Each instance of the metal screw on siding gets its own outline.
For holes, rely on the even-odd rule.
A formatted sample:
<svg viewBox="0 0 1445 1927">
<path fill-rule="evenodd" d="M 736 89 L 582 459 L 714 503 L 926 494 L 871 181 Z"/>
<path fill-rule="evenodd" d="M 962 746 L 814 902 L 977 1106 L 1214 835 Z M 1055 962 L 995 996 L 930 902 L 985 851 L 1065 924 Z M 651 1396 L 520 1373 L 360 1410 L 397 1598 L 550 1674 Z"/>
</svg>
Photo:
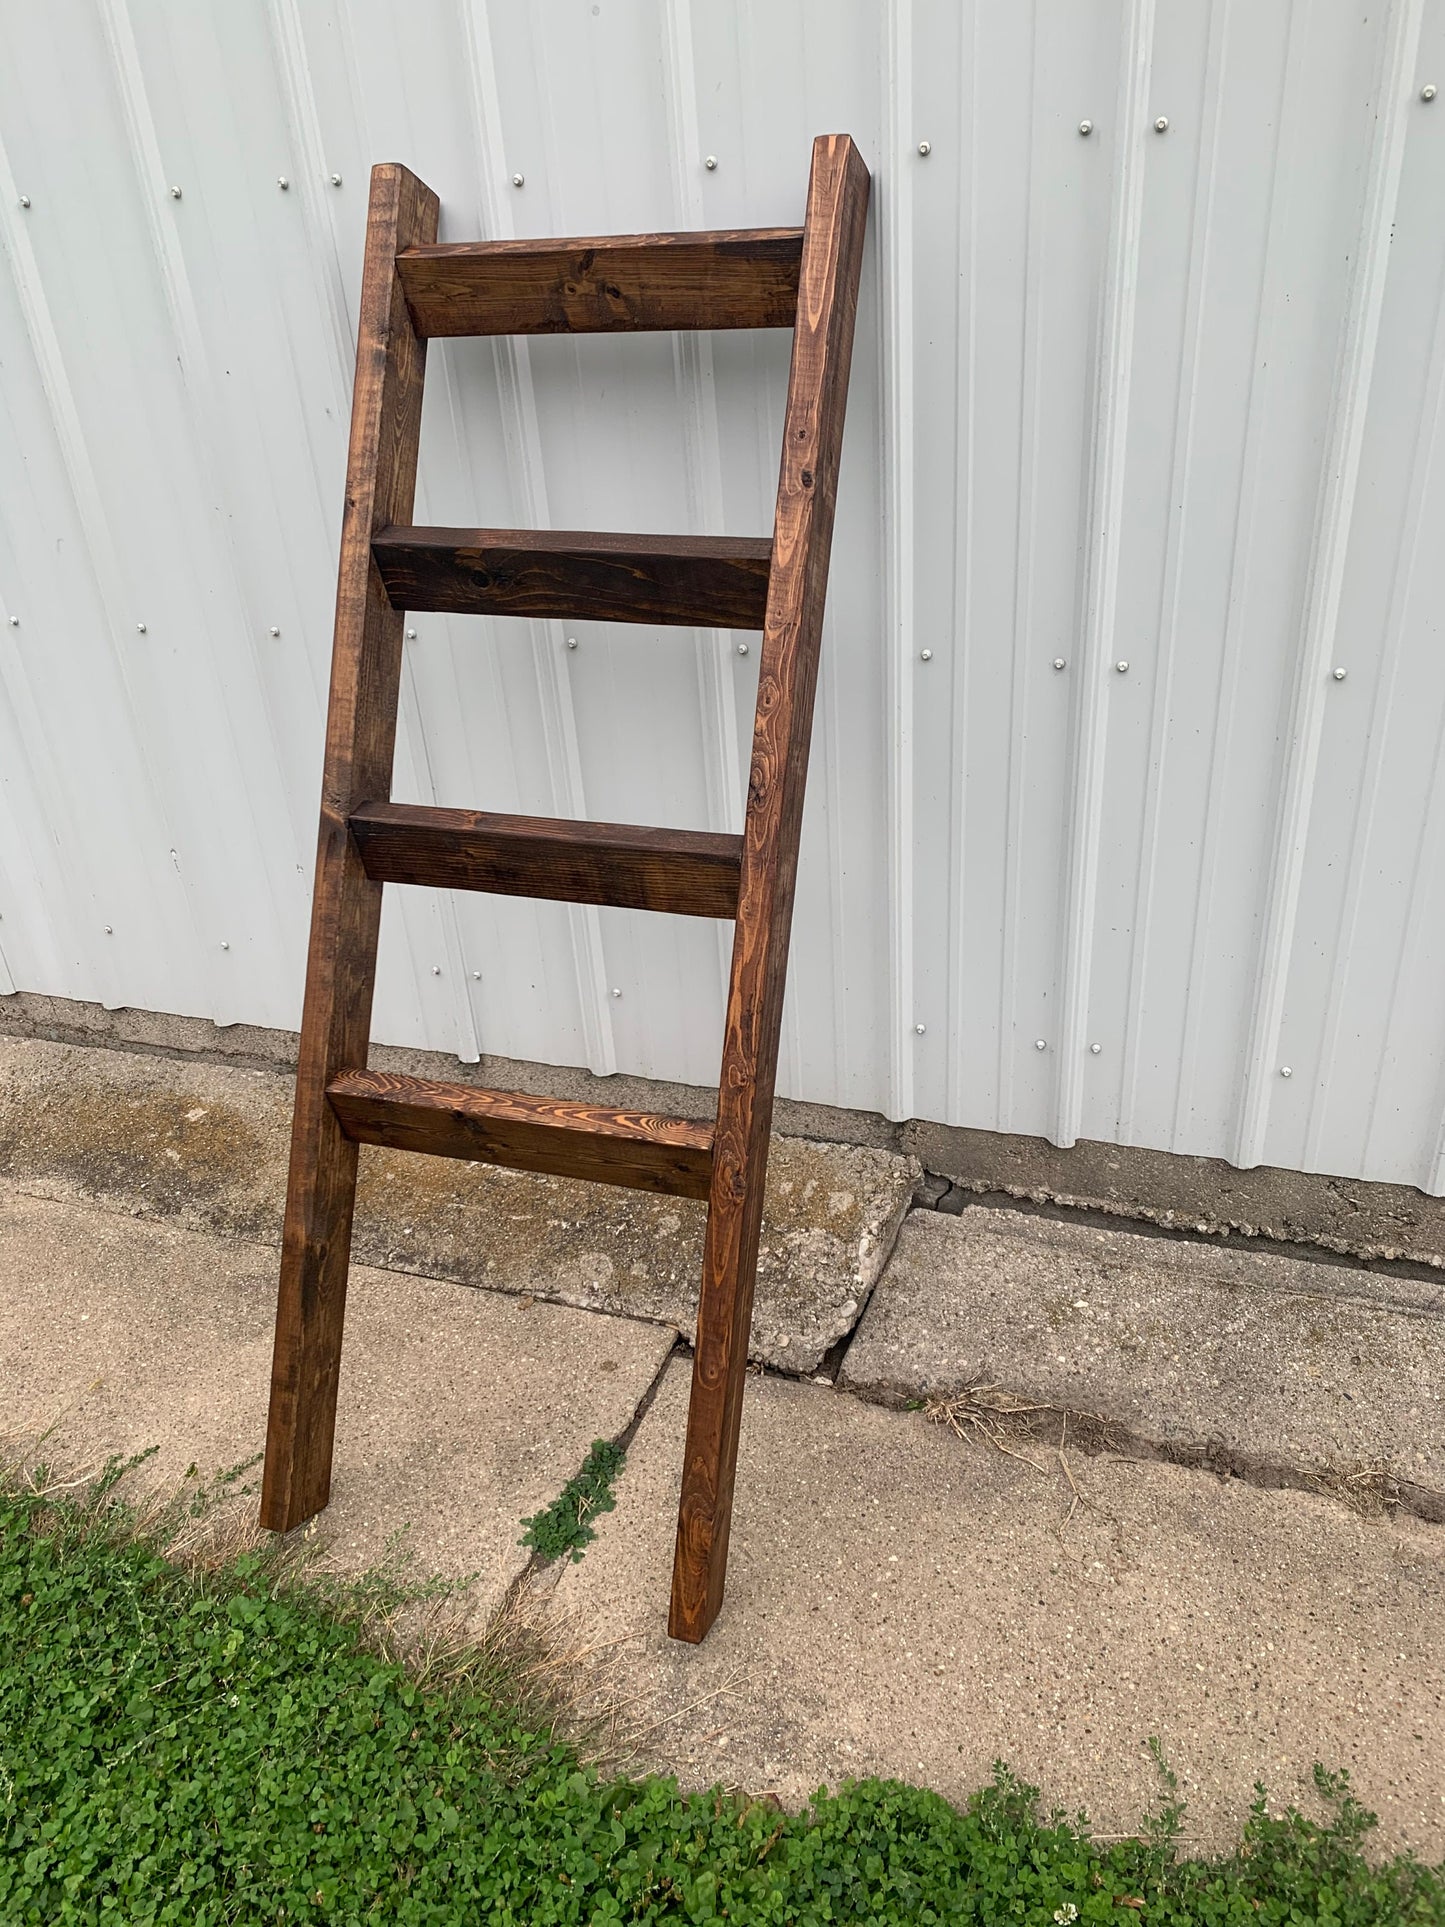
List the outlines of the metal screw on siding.
<svg viewBox="0 0 1445 1927">
<path fill-rule="evenodd" d="M 925 1034 L 926 1026 L 922 1023 L 917 1023 L 914 1027 L 915 1033 L 920 1036 Z"/>
<path fill-rule="evenodd" d="M 578 647 L 578 640 L 574 637 L 568 637 L 566 643 L 567 649 L 575 651 Z"/>
<path fill-rule="evenodd" d="M 739 656 L 746 656 L 749 652 L 749 645 L 745 642 L 740 642 L 737 646 L 737 652 Z"/>
<path fill-rule="evenodd" d="M 931 142 L 924 140 L 919 142 L 917 151 L 921 157 L 927 157 L 931 151 Z"/>
<path fill-rule="evenodd" d="M 336 187 L 342 186 L 342 176 L 338 173 L 333 173 L 329 176 L 330 184 Z"/>
<path fill-rule="evenodd" d="M 180 186 L 174 184 L 170 186 L 169 192 L 172 199 L 178 200 L 182 198 L 182 190 Z"/>
<path fill-rule="evenodd" d="M 525 177 L 522 173 L 518 172 L 511 176 L 513 187 L 520 188 L 524 185 Z"/>
<path fill-rule="evenodd" d="M 472 975 L 474 980 L 479 981 L 482 979 L 482 972 L 479 970 L 473 970 Z"/>
<path fill-rule="evenodd" d="M 613 999 L 620 999 L 623 993 L 620 987 L 613 987 L 610 993 Z"/>
<path fill-rule="evenodd" d="M 1091 1054 L 1101 1054 L 1102 1047 L 1100 1043 L 1094 1042 L 1089 1047 Z"/>
<path fill-rule="evenodd" d="M 229 951 L 230 945 L 228 940 L 221 940 L 220 947 L 223 951 Z"/>
<path fill-rule="evenodd" d="M 1128 672 L 1129 667 L 1129 661 L 1122 659 L 1115 663 L 1116 672 L 1123 674 Z"/>
<path fill-rule="evenodd" d="M 417 636 L 417 630 L 413 627 L 408 627 L 405 631 L 405 636 L 407 640 L 415 640 Z"/>
<path fill-rule="evenodd" d="M 707 171 L 716 171 L 718 164 L 717 156 L 709 155 L 705 158 L 704 165 Z"/>
<path fill-rule="evenodd" d="M 1437 89 L 1434 84 L 1427 84 L 1421 88 L 1420 96 L 1421 100 L 1428 103 L 1436 97 Z"/>
<path fill-rule="evenodd" d="M 1159 116 L 1154 123 L 1154 128 L 1156 132 L 1161 134 L 1167 131 L 1169 126 L 1169 122 L 1168 118 L 1164 116 Z"/>
<path fill-rule="evenodd" d="M 932 660 L 933 652 L 929 649 L 924 649 L 920 651 L 920 660 L 926 663 Z"/>
<path fill-rule="evenodd" d="M 281 633 L 279 626 L 272 625 L 269 630 L 269 633 L 272 638 L 278 638 Z"/>
<path fill-rule="evenodd" d="M 277 179 L 278 188 L 284 191 L 289 189 L 289 178 L 282 176 Z"/>
<path fill-rule="evenodd" d="M 143 621 L 136 623 L 137 633 L 142 634 L 147 633 L 147 624 Z"/>
<path fill-rule="evenodd" d="M 1066 667 L 1066 659 L 1059 657 L 1053 659 L 1052 666 L 1055 671 L 1063 671 Z"/>
<path fill-rule="evenodd" d="M 1282 1078 L 1289 1079 L 1292 1075 L 1292 1067 L 1286 1065 L 1280 1067 L 1280 1074 Z"/>
<path fill-rule="evenodd" d="M 19 198 L 19 204 L 22 209 L 29 209 L 31 205 L 31 198 L 27 195 L 21 195 Z"/>
<path fill-rule="evenodd" d="M 113 926 L 108 924 L 104 926 L 104 933 L 108 936 L 113 934 Z"/>
<path fill-rule="evenodd" d="M 15 627 L 20 626 L 20 619 L 18 615 L 12 614 L 9 618 L 10 626 Z"/>
<path fill-rule="evenodd" d="M 1093 124 L 1091 120 L 1085 119 L 1080 122 L 1078 128 L 1079 134 L 1084 137 L 1088 137 L 1093 131 Z"/>
<path fill-rule="evenodd" d="M 431 974 L 434 976 L 441 976 L 441 967 L 437 965 L 431 966 Z"/>
<path fill-rule="evenodd" d="M 1343 666 L 1337 666 L 1332 673 L 1334 681 L 1342 681 L 1346 678 L 1347 672 Z"/>
<path fill-rule="evenodd" d="M 1044 1051 L 1047 1047 L 1046 1039 L 1040 1038 L 1035 1040 L 1034 1048 L 1038 1051 Z"/>
</svg>

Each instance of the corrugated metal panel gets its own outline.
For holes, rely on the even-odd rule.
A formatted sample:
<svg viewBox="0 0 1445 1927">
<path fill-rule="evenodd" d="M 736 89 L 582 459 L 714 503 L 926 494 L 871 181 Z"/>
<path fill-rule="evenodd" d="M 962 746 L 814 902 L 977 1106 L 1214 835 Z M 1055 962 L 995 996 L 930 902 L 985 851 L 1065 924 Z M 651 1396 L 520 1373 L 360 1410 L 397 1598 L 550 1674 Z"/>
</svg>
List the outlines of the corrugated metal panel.
<svg viewBox="0 0 1445 1927">
<path fill-rule="evenodd" d="M 0 986 L 282 1026 L 299 1012 L 367 165 L 403 158 L 440 192 L 447 238 L 796 220 L 812 133 L 847 128 L 876 172 L 780 1082 L 791 1094 L 891 1113 L 1445 1186 L 1445 654 L 1438 645 L 1445 577 L 1445 105 L 1419 93 L 1445 76 L 1445 0 L 1395 0 L 1379 9 L 1115 0 L 745 0 L 557 0 L 543 9 L 478 0 L 277 0 L 242 8 L 165 0 L 58 0 L 5 10 L 0 89 L 0 600 L 0 879 Z M 433 351 L 418 514 L 429 520 L 756 532 L 768 528 L 788 349 L 782 335 L 452 343 Z M 422 618 L 407 660 L 397 794 L 486 807 L 726 828 L 739 824 L 757 662 L 730 635 Z M 716 1073 L 728 934 L 685 919 L 392 891 L 375 1028 L 383 1039 L 708 1082 Z"/>
</svg>

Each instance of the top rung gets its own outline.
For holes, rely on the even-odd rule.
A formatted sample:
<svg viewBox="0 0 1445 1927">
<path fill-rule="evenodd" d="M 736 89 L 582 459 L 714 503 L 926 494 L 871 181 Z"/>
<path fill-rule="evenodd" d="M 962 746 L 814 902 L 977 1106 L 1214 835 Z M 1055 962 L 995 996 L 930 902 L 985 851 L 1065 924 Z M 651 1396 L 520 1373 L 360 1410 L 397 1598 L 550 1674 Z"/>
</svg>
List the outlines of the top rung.
<svg viewBox="0 0 1445 1927">
<path fill-rule="evenodd" d="M 415 331 L 422 337 L 793 327 L 802 253 L 802 229 L 784 228 L 432 245 L 407 249 L 396 255 L 397 267 Z"/>
</svg>

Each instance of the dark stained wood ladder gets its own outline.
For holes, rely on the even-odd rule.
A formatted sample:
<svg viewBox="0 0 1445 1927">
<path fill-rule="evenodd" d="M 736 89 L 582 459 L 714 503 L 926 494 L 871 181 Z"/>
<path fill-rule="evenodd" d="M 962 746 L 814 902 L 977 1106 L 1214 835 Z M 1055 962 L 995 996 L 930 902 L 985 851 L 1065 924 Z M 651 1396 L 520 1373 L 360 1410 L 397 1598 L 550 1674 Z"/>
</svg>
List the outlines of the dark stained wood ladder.
<svg viewBox="0 0 1445 1927">
<path fill-rule="evenodd" d="M 708 1200 L 708 1217 L 669 1620 L 674 1638 L 701 1641 L 722 1602 L 804 793 L 869 185 L 867 169 L 847 135 L 816 139 L 802 228 L 436 246 L 438 198 L 401 165 L 372 169 L 312 917 L 284 1231 L 261 1516 L 266 1527 L 287 1532 L 328 1503 L 358 1150 L 366 1142 Z M 449 335 L 788 327 L 794 338 L 772 540 L 411 527 L 427 338 Z M 744 833 L 734 835 L 540 819 L 390 802 L 405 612 L 411 609 L 762 629 L 758 694 Z M 436 885 L 736 920 L 716 1119 L 707 1124 L 387 1074 L 366 1069 L 383 884 Z"/>
</svg>

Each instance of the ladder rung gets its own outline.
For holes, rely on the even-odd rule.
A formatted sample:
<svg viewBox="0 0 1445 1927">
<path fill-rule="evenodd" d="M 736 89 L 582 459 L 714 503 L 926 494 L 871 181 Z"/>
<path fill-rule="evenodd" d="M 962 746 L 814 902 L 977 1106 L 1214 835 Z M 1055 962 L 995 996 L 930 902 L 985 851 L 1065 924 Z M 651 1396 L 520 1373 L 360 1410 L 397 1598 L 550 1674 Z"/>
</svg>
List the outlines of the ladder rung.
<svg viewBox="0 0 1445 1927">
<path fill-rule="evenodd" d="M 431 245 L 400 251 L 396 263 L 415 330 L 422 337 L 784 327 L 794 326 L 803 230 L 786 228 Z"/>
<path fill-rule="evenodd" d="M 375 801 L 356 809 L 348 819 L 367 874 L 375 881 L 453 888 L 706 917 L 735 917 L 743 840 L 736 835 L 510 815 Z"/>
<path fill-rule="evenodd" d="M 326 1085 L 328 1099 L 348 1139 L 410 1151 L 450 1156 L 548 1174 L 604 1182 L 660 1193 L 706 1199 L 711 1175 L 713 1128 L 707 1123 L 622 1111 L 368 1070 L 342 1071 Z"/>
<path fill-rule="evenodd" d="M 407 527 L 390 527 L 373 538 L 373 553 L 391 602 L 397 609 L 542 618 L 575 618 L 721 628 L 762 629 L 772 552 L 769 539 Z"/>
</svg>

